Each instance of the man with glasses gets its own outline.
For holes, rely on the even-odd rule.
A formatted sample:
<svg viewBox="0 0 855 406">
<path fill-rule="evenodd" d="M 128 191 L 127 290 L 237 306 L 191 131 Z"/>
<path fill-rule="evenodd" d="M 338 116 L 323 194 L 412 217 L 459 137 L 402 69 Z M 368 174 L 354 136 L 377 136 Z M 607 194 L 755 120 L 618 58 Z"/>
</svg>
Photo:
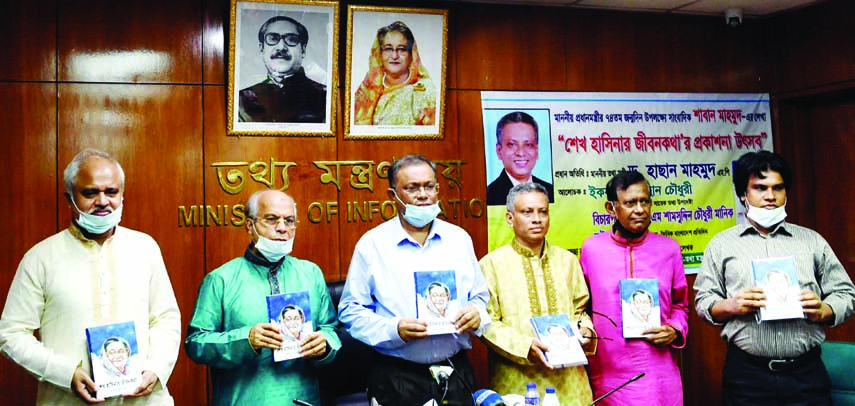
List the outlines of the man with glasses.
<svg viewBox="0 0 855 406">
<path fill-rule="evenodd" d="M 644 176 L 636 171 L 623 171 L 614 176 L 607 184 L 605 208 L 616 220 L 611 230 L 588 238 L 583 244 L 581 252 L 581 264 L 590 289 L 594 326 L 601 335 L 610 339 L 600 341 L 597 352 L 589 364 L 591 384 L 596 398 L 628 381 L 639 372 L 646 372 L 645 377 L 628 385 L 603 400 L 603 404 L 635 404 L 641 399 L 652 405 L 683 405 L 683 396 L 680 373 L 676 362 L 679 349 L 685 346 L 688 329 L 688 290 L 680 247 L 675 240 L 649 231 L 652 204 L 649 184 Z M 660 303 L 651 303 L 652 307 L 660 312 L 661 325 L 643 329 L 644 338 L 623 338 L 622 327 L 620 281 L 626 279 L 656 279 L 658 287 Z M 653 296 L 645 292 L 651 301 Z"/>
<path fill-rule="evenodd" d="M 376 349 L 375 359 L 369 367 L 368 395 L 373 403 L 385 406 L 406 405 L 422 405 L 435 399 L 440 404 L 471 406 L 476 377 L 464 350 L 471 349 L 469 331 L 479 335 L 490 319 L 486 312 L 488 296 L 486 284 L 477 263 L 471 238 L 461 228 L 439 219 L 437 172 L 434 162 L 420 155 L 408 155 L 397 160 L 388 170 L 389 188 L 387 194 L 396 204 L 398 215 L 365 233 L 356 245 L 339 307 L 340 318 L 352 336 Z M 427 335 L 427 322 L 417 318 L 416 272 L 453 271 L 460 309 L 453 317 L 457 332 L 452 334 Z M 452 367 L 453 372 L 440 378 L 437 367 Z"/>
<path fill-rule="evenodd" d="M 593 352 L 596 347 L 591 319 L 584 313 L 589 297 L 578 259 L 566 249 L 546 242 L 546 235 L 549 229 L 549 203 L 546 189 L 538 184 L 527 182 L 513 187 L 506 199 L 506 223 L 514 230 L 514 238 L 511 243 L 498 248 L 481 259 L 480 265 L 488 282 L 490 297 L 488 311 L 493 322 L 482 337 L 490 350 L 488 358 L 490 388 L 500 393 L 519 393 L 528 382 L 536 382 L 539 387 L 554 386 L 561 405 L 590 405 L 592 397 L 584 365 L 558 369 L 548 363 L 545 352 L 556 349 L 537 339 L 530 321 L 532 317 L 565 314 L 580 327 L 580 341 L 585 352 Z"/>
<path fill-rule="evenodd" d="M 212 386 L 212 405 L 254 405 L 281 404 L 283 400 L 300 399 L 319 405 L 320 397 L 315 367 L 330 363 L 341 345 L 335 332 L 336 316 L 321 270 L 314 263 L 291 256 L 297 225 L 296 203 L 293 198 L 278 190 L 265 190 L 254 193 L 247 202 L 246 230 L 251 240 L 243 255 L 230 261 L 207 275 L 202 282 L 194 313 L 189 324 L 185 347 L 188 355 L 193 361 L 210 367 Z M 308 291 L 315 331 L 302 339 L 301 357 L 274 363 L 272 351 L 282 347 L 287 331 L 282 331 L 280 324 L 269 320 L 266 296 Z"/>
<path fill-rule="evenodd" d="M 539 155 L 538 136 L 538 124 L 531 115 L 521 111 L 505 114 L 498 122 L 496 128 L 496 153 L 504 168 L 497 178 L 490 183 L 487 188 L 487 205 L 505 205 L 508 194 L 512 187 L 522 183 L 531 182 L 542 185 L 547 193 L 549 203 L 554 201 L 553 184 L 531 175 Z"/>
<path fill-rule="evenodd" d="M 263 81 L 240 91 L 239 98 L 239 122 L 273 122 L 322 123 L 326 121 L 326 86 L 309 79 L 306 75 L 302 65 L 309 38 L 308 31 L 304 25 L 292 18 L 285 16 L 275 16 L 266 21 L 261 27 L 258 33 L 259 50 L 267 72 L 267 78 Z"/>
</svg>

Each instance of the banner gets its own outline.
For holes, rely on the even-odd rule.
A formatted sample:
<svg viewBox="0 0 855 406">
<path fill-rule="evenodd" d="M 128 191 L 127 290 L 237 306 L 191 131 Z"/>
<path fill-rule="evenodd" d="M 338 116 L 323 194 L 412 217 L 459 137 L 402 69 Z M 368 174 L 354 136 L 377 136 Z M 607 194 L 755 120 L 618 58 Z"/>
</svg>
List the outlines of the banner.
<svg viewBox="0 0 855 406">
<path fill-rule="evenodd" d="M 586 237 L 610 230 L 614 220 L 605 209 L 605 186 L 609 179 L 621 170 L 637 170 L 645 175 L 651 186 L 651 231 L 674 238 L 680 243 L 687 272 L 695 272 L 701 261 L 703 252 L 712 236 L 744 220 L 744 210 L 732 188 L 732 163 L 747 151 L 773 150 L 769 94 L 596 93 L 482 92 L 482 101 L 488 193 L 488 231 L 490 251 L 511 241 L 514 231 L 506 224 L 504 203 L 511 177 L 521 178 L 530 173 L 534 182 L 543 184 L 551 193 L 549 241 L 577 253 Z M 502 121 L 504 146 L 497 144 L 497 126 Z M 526 122 L 534 119 L 536 130 Z"/>
</svg>

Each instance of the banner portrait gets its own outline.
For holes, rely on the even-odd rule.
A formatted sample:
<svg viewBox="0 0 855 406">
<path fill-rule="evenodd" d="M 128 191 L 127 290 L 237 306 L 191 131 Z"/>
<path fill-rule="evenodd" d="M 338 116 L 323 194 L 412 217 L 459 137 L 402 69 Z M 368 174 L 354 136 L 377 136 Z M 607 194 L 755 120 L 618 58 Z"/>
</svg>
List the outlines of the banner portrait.
<svg viewBox="0 0 855 406">
<path fill-rule="evenodd" d="M 651 185 L 651 231 L 674 238 L 680 243 L 686 272 L 695 273 L 707 244 L 714 235 L 744 220 L 744 210 L 732 187 L 733 162 L 748 151 L 773 150 L 769 94 L 596 93 L 513 92 L 485 91 L 482 97 L 487 183 L 489 251 L 511 241 L 514 232 L 505 222 L 507 192 L 517 183 L 528 180 L 543 185 L 550 194 L 550 229 L 546 240 L 577 253 L 586 237 L 611 230 L 614 219 L 605 209 L 607 181 L 618 172 L 633 170 L 643 173 Z"/>
</svg>

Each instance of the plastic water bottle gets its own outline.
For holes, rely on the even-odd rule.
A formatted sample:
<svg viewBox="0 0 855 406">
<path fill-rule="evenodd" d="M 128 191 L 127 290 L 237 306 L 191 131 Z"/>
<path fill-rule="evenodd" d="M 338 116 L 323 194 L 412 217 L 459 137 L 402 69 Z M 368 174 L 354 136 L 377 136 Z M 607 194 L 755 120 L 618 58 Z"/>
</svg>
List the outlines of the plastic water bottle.
<svg viewBox="0 0 855 406">
<path fill-rule="evenodd" d="M 531 382 L 526 385 L 526 392 L 524 397 L 526 406 L 540 406 L 540 397 L 538 392 L 536 383 Z"/>
<path fill-rule="evenodd" d="M 557 397 L 554 387 L 547 387 L 541 406 L 560 406 L 560 403 Z"/>
</svg>

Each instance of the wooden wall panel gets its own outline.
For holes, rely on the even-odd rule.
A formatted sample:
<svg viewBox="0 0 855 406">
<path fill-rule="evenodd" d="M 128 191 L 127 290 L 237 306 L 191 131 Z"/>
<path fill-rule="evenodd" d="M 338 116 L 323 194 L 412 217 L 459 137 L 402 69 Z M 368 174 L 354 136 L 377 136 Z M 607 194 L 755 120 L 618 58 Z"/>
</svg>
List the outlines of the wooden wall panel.
<svg viewBox="0 0 855 406">
<path fill-rule="evenodd" d="M 456 88 L 463 89 L 496 90 L 563 90 L 567 88 L 565 69 L 567 58 L 563 51 L 564 36 L 573 33 L 572 28 L 564 25 L 564 9 L 543 7 L 458 4 L 450 15 L 450 27 L 455 33 Z"/>
<path fill-rule="evenodd" d="M 120 2 L 105 0 L 71 0 L 59 2 L 59 79 L 65 81 L 195 83 L 201 83 L 201 10 L 197 1 L 182 1 L 158 0 L 140 2 Z"/>
<path fill-rule="evenodd" d="M 722 23 L 721 18 L 651 14 L 639 19 L 639 14 L 567 10 L 567 76 L 567 90 L 580 91 L 696 92 L 760 92 L 756 48 L 760 41 L 757 27 L 744 27 L 734 30 Z"/>
<path fill-rule="evenodd" d="M 192 312 L 200 279 L 199 269 L 204 267 L 204 245 L 202 229 L 179 228 L 176 220 L 178 205 L 202 201 L 202 96 L 200 87 L 148 85 L 63 84 L 59 88 L 58 147 L 58 160 L 62 169 L 77 152 L 87 147 L 99 148 L 109 152 L 118 159 L 126 173 L 126 187 L 122 225 L 151 235 L 160 246 L 181 311 L 183 331 Z M 202 404 L 205 398 L 205 374 L 191 368 L 186 356 L 182 350 L 168 386 L 179 404 Z M 70 212 L 64 202 L 59 209 L 60 227 L 70 225 Z"/>
<path fill-rule="evenodd" d="M 5 185 L 6 191 L 0 195 L 0 206 L 5 214 L 0 217 L 0 233 L 3 237 L 3 243 L 0 247 L 0 306 L 5 307 L 8 291 L 22 256 L 36 243 L 57 232 L 57 200 L 56 185 L 62 181 L 57 169 L 55 148 L 56 142 L 56 86 L 51 83 L 0 83 L 0 122 L 4 123 L 3 157 L 0 161 L 0 172 L 6 175 Z M 34 404 L 37 382 L 22 369 L 4 357 L 0 357 L 0 384 L 7 404 Z"/>
<path fill-rule="evenodd" d="M 203 0 L 202 49 L 203 79 L 205 84 L 224 84 L 227 73 L 228 43 L 230 2 L 223 0 Z"/>
<path fill-rule="evenodd" d="M 769 48 L 770 57 L 765 66 L 771 83 L 774 84 L 773 93 L 784 93 L 828 86 L 853 88 L 855 80 L 855 27 L 852 23 L 852 18 L 855 13 L 855 2 L 844 0 L 832 0 L 774 18 L 769 23 L 765 42 Z"/>
<path fill-rule="evenodd" d="M 294 197 L 298 206 L 298 226 L 294 249 L 294 256 L 312 261 L 322 269 L 328 280 L 339 280 L 339 243 L 337 223 L 334 215 L 328 223 L 326 217 L 316 224 L 310 220 L 308 207 L 314 202 L 332 202 L 338 200 L 333 184 L 325 185 L 320 182 L 320 175 L 324 173 L 314 165 L 312 161 L 336 161 L 336 139 L 332 137 L 241 137 L 227 136 L 225 129 L 225 95 L 223 87 L 206 87 L 205 96 L 206 125 L 205 130 L 205 204 L 210 206 L 244 204 L 251 194 L 268 186 L 250 175 L 246 166 L 220 167 L 223 177 L 231 170 L 239 170 L 243 172 L 242 190 L 234 195 L 227 193 L 218 178 L 217 169 L 213 164 L 219 162 L 264 162 L 269 168 L 271 161 L 296 164 L 287 168 L 288 186 L 285 191 Z M 206 227 L 207 272 L 214 269 L 230 259 L 242 255 L 250 238 L 244 227 L 232 225 L 221 227 Z M 272 187 L 279 190 L 286 187 L 282 178 L 283 164 L 276 164 Z M 343 167 L 342 180 L 350 173 L 348 168 Z M 272 176 L 268 174 L 259 178 L 269 182 Z"/>
<path fill-rule="evenodd" d="M 3 55 L 6 63 L 0 64 L 0 80 L 46 81 L 55 80 L 56 76 L 56 15 L 57 9 L 55 0 L 34 0 L 32 1 L 5 1 L 0 4 L 0 38 L 5 38 L 0 44 L 0 55 Z"/>
</svg>

